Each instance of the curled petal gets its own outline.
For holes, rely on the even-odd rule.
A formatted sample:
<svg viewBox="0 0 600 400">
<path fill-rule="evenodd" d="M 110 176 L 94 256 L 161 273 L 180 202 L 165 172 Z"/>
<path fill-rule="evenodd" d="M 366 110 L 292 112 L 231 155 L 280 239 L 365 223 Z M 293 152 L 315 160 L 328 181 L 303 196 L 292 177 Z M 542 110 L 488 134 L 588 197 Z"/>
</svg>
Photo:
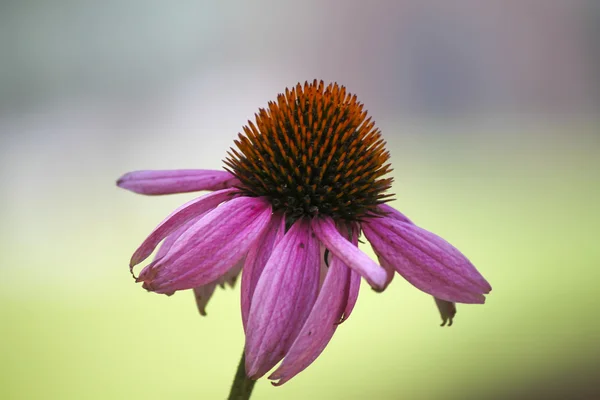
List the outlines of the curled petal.
<svg viewBox="0 0 600 400">
<path fill-rule="evenodd" d="M 264 233 L 250 249 L 246 258 L 242 273 L 241 294 L 241 307 L 242 319 L 244 330 L 246 330 L 247 322 L 255 289 L 263 270 L 272 253 L 274 247 L 285 231 L 285 224 L 284 219 L 280 216 L 274 215 L 270 222 L 269 226 Z"/>
<path fill-rule="evenodd" d="M 452 326 L 453 322 L 453 319 L 456 314 L 456 307 L 455 303 L 439 299 L 434 297 L 435 302 L 438 309 L 443 322 L 442 322 L 441 326 L 445 326 L 447 324 L 448 327 Z"/>
<path fill-rule="evenodd" d="M 183 290 L 210 283 L 221 276 L 247 253 L 249 249 L 262 234 L 269 224 L 272 212 L 269 204 L 262 198 L 239 197 L 225 203 L 209 212 L 185 231 L 175 242 L 165 256 L 144 268 L 140 274 L 138 281 L 143 281 L 146 289 L 160 293 L 171 293 L 177 290 Z"/>
<path fill-rule="evenodd" d="M 127 173 L 117 180 L 117 186 L 139 194 L 150 195 L 158 195 L 208 190 L 212 191 L 230 188 L 239 184 L 239 181 L 230 172 L 215 170 L 193 170 L 151 170 L 135 171 Z"/>
<path fill-rule="evenodd" d="M 345 311 L 351 282 L 350 278 L 353 271 L 346 266 L 336 257 L 332 257 L 329 268 L 319 295 L 309 316 L 297 337 L 279 367 L 268 379 L 279 381 L 273 384 L 278 386 L 286 382 L 310 365 L 323 351 L 332 337 Z"/>
<path fill-rule="evenodd" d="M 483 303 L 484 299 L 483 294 L 489 293 L 491 287 L 468 260 L 456 249 L 439 237 L 414 225 L 387 218 L 382 218 L 363 224 L 363 229 L 367 238 L 371 243 L 378 254 L 412 284 L 423 291 L 441 299 L 454 302 Z"/>
<path fill-rule="evenodd" d="M 372 260 L 363 252 L 356 247 L 340 234 L 336 228 L 332 219 L 328 217 L 324 218 L 314 218 L 312 221 L 312 228 L 321 242 L 337 257 L 341 259 L 343 263 L 356 271 L 367 280 L 367 281 L 375 290 L 384 290 L 387 279 L 386 271 Z"/>
<path fill-rule="evenodd" d="M 230 199 L 237 189 L 225 189 L 220 191 L 214 192 L 193 200 L 180 207 L 173 212 L 155 228 L 134 253 L 130 262 L 130 267 L 133 267 L 146 259 L 163 239 L 190 221 L 204 213 L 214 208 L 221 203 Z"/>
<path fill-rule="evenodd" d="M 291 346 L 307 318 L 316 300 L 319 281 L 319 244 L 317 239 L 311 235 L 309 223 L 303 220 L 299 220 L 294 223 L 286 234 L 277 244 L 260 277 L 253 296 L 246 330 L 246 373 L 252 379 L 260 378 L 281 360 Z"/>
</svg>

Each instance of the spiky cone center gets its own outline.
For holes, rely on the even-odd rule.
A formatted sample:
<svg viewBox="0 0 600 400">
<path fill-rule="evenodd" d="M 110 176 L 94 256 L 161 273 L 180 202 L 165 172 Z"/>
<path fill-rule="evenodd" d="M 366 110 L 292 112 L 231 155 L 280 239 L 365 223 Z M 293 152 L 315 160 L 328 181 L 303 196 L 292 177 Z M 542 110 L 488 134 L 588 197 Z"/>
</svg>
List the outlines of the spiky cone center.
<svg viewBox="0 0 600 400">
<path fill-rule="evenodd" d="M 392 184 L 392 178 L 383 178 L 392 169 L 388 161 L 390 156 L 380 132 L 354 95 L 347 93 L 345 88 L 334 83 L 325 87 L 323 81 L 301 84 L 278 95 L 276 102 L 269 102 L 267 109 L 260 109 L 255 116 L 255 123 L 249 121 L 235 141 L 237 148 L 232 148 L 225 161 L 226 169 L 236 176 L 242 184 L 239 189 L 247 196 L 263 196 L 269 199 L 275 211 L 284 212 L 289 222 L 305 217 L 325 215 L 338 220 L 360 221 L 364 218 L 378 215 L 377 205 L 389 200 L 392 194 L 385 194 Z"/>
</svg>

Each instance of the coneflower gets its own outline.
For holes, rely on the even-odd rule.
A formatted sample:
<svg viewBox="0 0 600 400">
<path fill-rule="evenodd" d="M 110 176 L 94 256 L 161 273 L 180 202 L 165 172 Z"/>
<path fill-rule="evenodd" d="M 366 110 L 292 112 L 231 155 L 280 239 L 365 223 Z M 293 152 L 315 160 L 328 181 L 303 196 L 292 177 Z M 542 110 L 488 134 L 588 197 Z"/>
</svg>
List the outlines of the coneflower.
<svg viewBox="0 0 600 400">
<path fill-rule="evenodd" d="M 162 241 L 154 260 L 143 269 L 137 279 L 147 290 L 167 294 L 193 288 L 201 314 L 216 285 L 233 282 L 241 270 L 241 313 L 246 336 L 245 357 L 246 375 L 254 380 L 260 378 L 282 361 L 269 378 L 277 385 L 283 384 L 311 364 L 325 348 L 339 324 L 350 316 L 358 296 L 361 276 L 377 291 L 383 291 L 397 272 L 418 289 L 434 296 L 444 322 L 451 324 L 456 311 L 454 303 L 483 303 L 491 287 L 464 255 L 443 239 L 415 225 L 403 214 L 387 205 L 392 179 L 386 176 L 391 170 L 384 140 L 356 97 L 337 85 L 314 81 L 285 91 L 255 115 L 255 120 L 244 127 L 225 161 L 225 170 L 136 171 L 126 174 L 118 180 L 118 186 L 138 193 L 152 195 L 207 190 L 212 192 L 181 206 L 156 227 L 131 257 L 131 268 L 147 259 Z M 375 262 L 357 247 L 361 232 L 371 244 L 379 262 Z"/>
</svg>

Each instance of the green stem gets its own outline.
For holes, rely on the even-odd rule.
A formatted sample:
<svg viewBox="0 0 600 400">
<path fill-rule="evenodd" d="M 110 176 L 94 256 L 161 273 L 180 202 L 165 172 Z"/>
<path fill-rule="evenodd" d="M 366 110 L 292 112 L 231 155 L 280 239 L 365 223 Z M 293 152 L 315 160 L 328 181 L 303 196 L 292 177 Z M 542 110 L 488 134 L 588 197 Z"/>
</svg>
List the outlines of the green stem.
<svg viewBox="0 0 600 400">
<path fill-rule="evenodd" d="M 245 369 L 245 352 L 243 352 L 231 389 L 230 394 L 228 398 L 230 400 L 248 400 L 250 397 L 254 386 L 256 381 L 251 379 L 247 377 Z"/>
</svg>

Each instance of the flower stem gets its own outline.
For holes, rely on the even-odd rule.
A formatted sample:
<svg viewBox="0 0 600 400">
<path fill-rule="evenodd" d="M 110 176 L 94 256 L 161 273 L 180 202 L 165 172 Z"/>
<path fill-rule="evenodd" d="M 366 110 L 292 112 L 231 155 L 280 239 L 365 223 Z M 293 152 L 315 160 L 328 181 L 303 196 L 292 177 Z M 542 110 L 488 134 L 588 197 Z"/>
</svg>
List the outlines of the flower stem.
<svg viewBox="0 0 600 400">
<path fill-rule="evenodd" d="M 245 369 L 245 352 L 242 352 L 242 356 L 234 379 L 228 399 L 231 400 L 246 400 L 250 398 L 254 385 L 257 382 L 247 377 Z"/>
</svg>

